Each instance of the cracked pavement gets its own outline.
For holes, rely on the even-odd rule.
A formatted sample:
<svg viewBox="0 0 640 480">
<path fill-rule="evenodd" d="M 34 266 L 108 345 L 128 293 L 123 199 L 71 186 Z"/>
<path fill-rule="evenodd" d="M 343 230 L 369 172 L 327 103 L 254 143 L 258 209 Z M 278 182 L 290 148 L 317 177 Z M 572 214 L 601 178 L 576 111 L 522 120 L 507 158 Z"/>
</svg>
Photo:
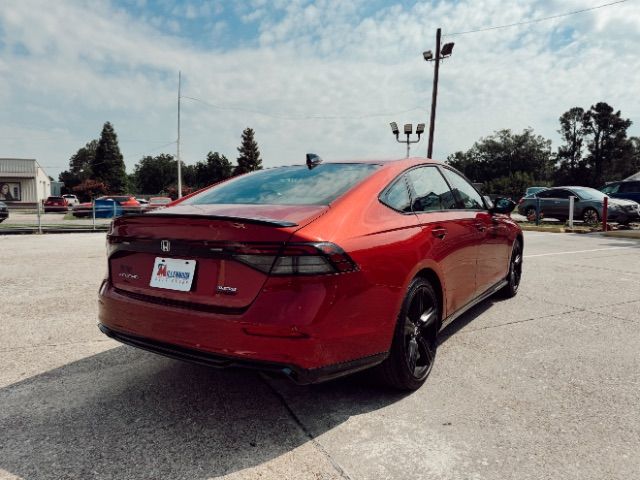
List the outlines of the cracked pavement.
<svg viewBox="0 0 640 480">
<path fill-rule="evenodd" d="M 640 470 L 640 288 L 640 241 L 599 236 L 525 232 L 525 270 L 519 295 L 511 300 L 487 299 L 444 330 L 434 370 L 423 389 L 408 395 L 378 388 L 364 374 L 310 387 L 247 371 L 222 371 L 186 364 L 121 345 L 103 336 L 96 328 L 97 308 L 96 291 L 105 269 L 104 233 L 0 237 L 0 479 L 47 479 L 136 478 L 315 479 L 622 479 L 635 478 Z"/>
</svg>

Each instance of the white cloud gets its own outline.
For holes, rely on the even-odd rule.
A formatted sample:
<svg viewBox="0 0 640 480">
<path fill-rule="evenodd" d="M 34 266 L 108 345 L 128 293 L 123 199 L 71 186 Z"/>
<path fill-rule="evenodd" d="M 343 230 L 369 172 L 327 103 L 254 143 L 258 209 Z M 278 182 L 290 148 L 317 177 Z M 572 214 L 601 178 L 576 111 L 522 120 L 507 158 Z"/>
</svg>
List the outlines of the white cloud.
<svg viewBox="0 0 640 480">
<path fill-rule="evenodd" d="M 420 2 L 411 7 L 389 6 L 365 18 L 367 3 L 332 0 L 265 2 L 261 0 L 233 6 L 249 22 L 257 22 L 260 38 L 255 46 L 207 51 L 178 36 L 179 24 L 167 31 L 171 18 L 136 19 L 104 2 L 41 2 L 16 0 L 0 10 L 0 45 L 5 44 L 0 60 L 0 138 L 3 156 L 38 157 L 43 165 L 64 167 L 74 151 L 99 133 L 103 121 L 113 121 L 129 168 L 147 151 L 176 139 L 176 93 L 177 69 L 183 70 L 183 93 L 219 105 L 272 113 L 276 117 L 348 116 L 352 119 L 292 120 L 230 110 L 219 110 L 188 100 L 183 100 L 183 157 L 190 163 L 202 159 L 208 150 L 217 150 L 234 159 L 242 128 L 253 126 L 266 166 L 301 162 L 308 150 L 328 158 L 395 157 L 404 153 L 388 131 L 388 121 L 419 123 L 428 120 L 433 66 L 422 61 L 421 51 L 433 48 L 435 29 L 441 25 L 446 33 L 510 23 L 586 7 L 580 0 L 551 0 L 526 4 L 495 0 L 447 2 Z M 632 132 L 638 135 L 640 76 L 636 72 L 640 57 L 640 5 L 631 1 L 617 6 L 525 26 L 448 38 L 456 43 L 453 56 L 441 66 L 434 156 L 443 158 L 452 151 L 469 148 L 474 141 L 501 128 L 534 128 L 536 132 L 556 140 L 557 118 L 570 107 L 605 100 L 636 122 Z M 190 2 L 182 11 L 183 16 L 206 13 L 204 5 L 209 5 L 212 34 L 233 33 L 220 2 L 199 5 Z M 398 112 L 415 107 L 422 109 L 402 114 L 358 119 L 366 113 Z M 52 133 L 57 127 L 67 133 L 57 140 Z M 426 139 L 413 150 L 424 155 Z M 16 53 L 16 45 L 22 45 L 30 54 Z"/>
</svg>

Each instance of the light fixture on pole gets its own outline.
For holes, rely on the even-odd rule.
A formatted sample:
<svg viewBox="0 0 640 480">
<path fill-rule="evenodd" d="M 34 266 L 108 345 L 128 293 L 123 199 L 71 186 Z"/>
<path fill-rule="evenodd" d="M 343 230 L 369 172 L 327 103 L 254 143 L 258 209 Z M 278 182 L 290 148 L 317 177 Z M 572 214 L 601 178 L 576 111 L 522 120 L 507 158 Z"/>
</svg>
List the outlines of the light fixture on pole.
<svg viewBox="0 0 640 480">
<path fill-rule="evenodd" d="M 396 141 L 399 143 L 405 143 L 407 146 L 406 157 L 408 158 L 410 155 L 410 144 L 416 143 L 420 141 L 421 136 L 424 132 L 425 128 L 425 124 L 423 123 L 418 124 L 415 132 L 419 137 L 415 140 L 410 140 L 410 136 L 412 135 L 413 131 L 413 125 L 409 123 L 404 125 L 404 133 L 406 136 L 406 140 L 399 140 L 400 131 L 396 122 L 391 122 L 390 125 L 393 135 L 395 135 Z"/>
<path fill-rule="evenodd" d="M 431 159 L 433 151 L 433 141 L 435 125 L 436 108 L 440 60 L 450 57 L 453 51 L 454 43 L 452 42 L 444 44 L 442 47 L 440 46 L 441 40 L 441 29 L 438 27 L 436 35 L 436 47 L 435 54 L 430 50 L 423 52 L 423 57 L 425 61 L 435 61 L 434 76 L 433 80 L 431 110 L 427 157 Z"/>
</svg>

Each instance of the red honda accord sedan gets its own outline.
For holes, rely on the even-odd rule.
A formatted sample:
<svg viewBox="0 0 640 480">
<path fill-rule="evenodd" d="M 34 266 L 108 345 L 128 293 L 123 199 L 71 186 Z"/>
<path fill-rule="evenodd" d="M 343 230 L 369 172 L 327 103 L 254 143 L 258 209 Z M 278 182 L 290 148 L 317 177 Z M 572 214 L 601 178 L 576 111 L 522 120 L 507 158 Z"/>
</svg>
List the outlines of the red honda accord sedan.
<svg viewBox="0 0 640 480">
<path fill-rule="evenodd" d="M 115 219 L 108 235 L 108 273 L 99 290 L 100 330 L 119 341 L 167 356 L 218 367 L 245 367 L 284 373 L 298 383 L 314 383 L 372 367 L 387 384 L 402 389 L 415 389 L 424 383 L 434 364 L 438 331 L 475 304 L 498 292 L 508 297 L 516 295 L 522 272 L 523 239 L 521 230 L 509 215 L 515 204 L 502 198 L 493 206 L 457 171 L 439 162 L 417 158 L 388 161 L 318 163 L 261 170 L 217 184 L 163 210 Z"/>
</svg>

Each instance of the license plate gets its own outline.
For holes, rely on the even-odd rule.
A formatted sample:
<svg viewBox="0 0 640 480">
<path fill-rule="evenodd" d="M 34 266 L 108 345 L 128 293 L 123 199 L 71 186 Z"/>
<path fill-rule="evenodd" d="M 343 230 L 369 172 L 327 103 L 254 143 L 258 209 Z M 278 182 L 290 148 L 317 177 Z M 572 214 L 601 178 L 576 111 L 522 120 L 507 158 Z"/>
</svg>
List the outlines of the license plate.
<svg viewBox="0 0 640 480">
<path fill-rule="evenodd" d="M 151 287 L 182 291 L 190 291 L 195 272 L 196 260 L 171 259 L 173 258 L 156 257 L 151 275 L 150 285 Z"/>
</svg>

